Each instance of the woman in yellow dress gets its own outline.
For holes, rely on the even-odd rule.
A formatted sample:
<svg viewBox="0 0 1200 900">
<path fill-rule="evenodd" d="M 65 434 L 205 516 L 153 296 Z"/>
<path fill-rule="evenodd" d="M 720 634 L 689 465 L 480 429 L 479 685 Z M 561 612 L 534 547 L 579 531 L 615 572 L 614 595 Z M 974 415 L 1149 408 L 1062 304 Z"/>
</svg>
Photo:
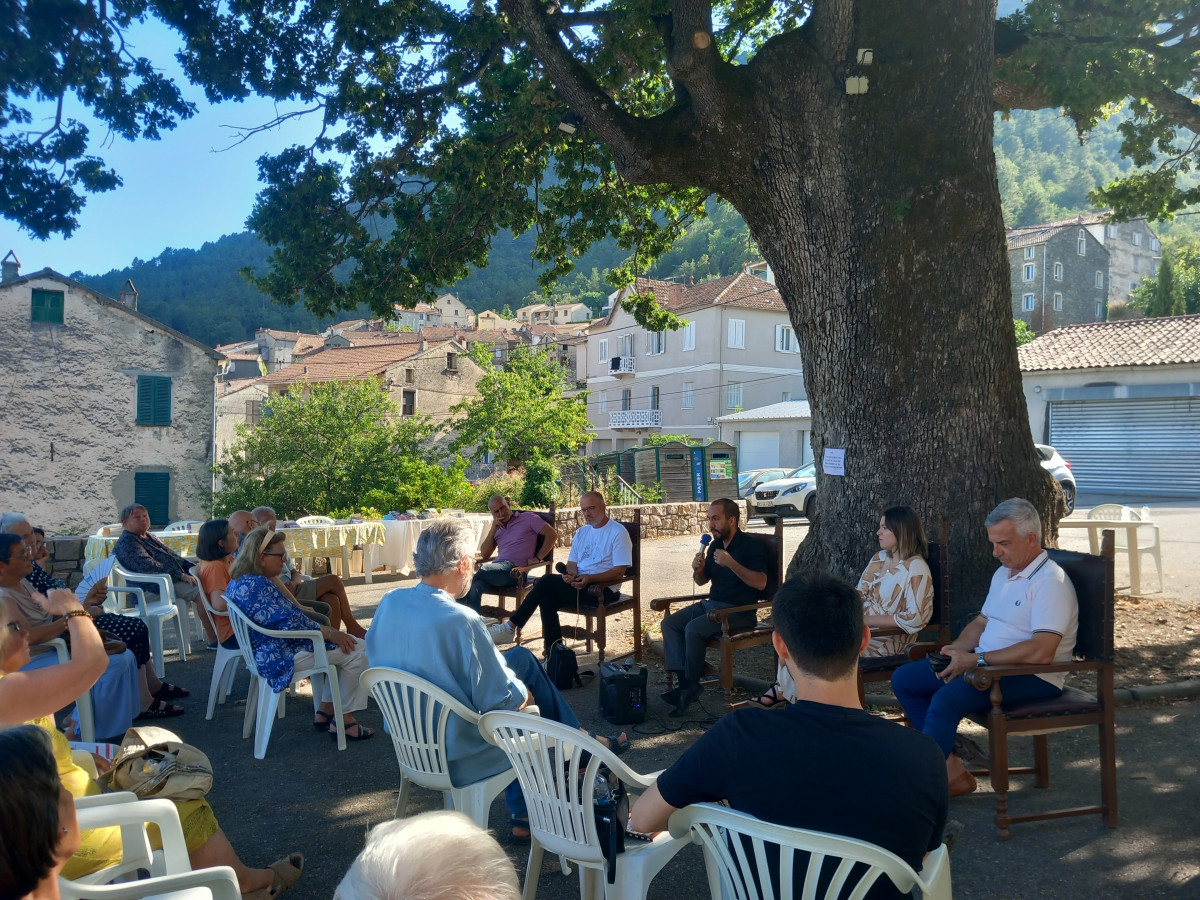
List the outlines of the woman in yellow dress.
<svg viewBox="0 0 1200 900">
<path fill-rule="evenodd" d="M 96 681 L 107 665 L 103 643 L 95 626 L 72 591 L 54 590 L 48 596 L 36 595 L 50 613 L 67 618 L 73 656 L 68 662 L 33 671 L 18 671 L 29 660 L 29 648 L 19 615 L 0 599 L 0 726 L 32 723 L 49 732 L 61 781 L 74 798 L 101 793 L 101 786 L 73 761 L 70 745 L 53 723 L 53 711 L 69 705 Z M 244 895 L 259 900 L 275 897 L 296 881 L 303 869 L 303 854 L 292 853 L 266 868 L 249 868 L 242 862 L 219 825 L 206 799 L 176 802 L 193 869 L 225 865 L 233 867 Z M 88 830 L 80 848 L 62 870 L 63 878 L 77 878 L 120 860 L 120 828 Z M 157 829 L 150 825 L 152 844 L 158 840 Z M 98 760 L 98 766 L 107 768 L 107 761 Z M 14 535 L 0 535 L 1 543 Z"/>
</svg>

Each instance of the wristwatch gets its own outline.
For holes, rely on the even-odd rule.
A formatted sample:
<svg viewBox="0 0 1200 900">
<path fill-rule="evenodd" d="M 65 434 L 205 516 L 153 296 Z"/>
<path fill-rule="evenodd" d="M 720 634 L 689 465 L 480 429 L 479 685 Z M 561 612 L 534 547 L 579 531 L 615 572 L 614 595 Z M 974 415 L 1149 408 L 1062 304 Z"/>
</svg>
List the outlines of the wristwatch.
<svg viewBox="0 0 1200 900">
<path fill-rule="evenodd" d="M 985 654 L 981 652 L 977 657 L 977 667 L 986 667 L 987 663 L 985 658 Z"/>
</svg>

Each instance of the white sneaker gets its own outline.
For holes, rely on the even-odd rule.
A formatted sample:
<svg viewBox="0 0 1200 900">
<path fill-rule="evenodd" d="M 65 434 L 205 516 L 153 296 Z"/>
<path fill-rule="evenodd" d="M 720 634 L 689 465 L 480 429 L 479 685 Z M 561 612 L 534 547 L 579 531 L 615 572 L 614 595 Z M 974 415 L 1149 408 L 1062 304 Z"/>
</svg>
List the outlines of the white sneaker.
<svg viewBox="0 0 1200 900">
<path fill-rule="evenodd" d="M 495 624 L 488 626 L 488 631 L 493 640 L 494 644 L 501 646 L 515 642 L 515 630 L 511 628 L 506 624 L 502 622 L 498 622 Z"/>
</svg>

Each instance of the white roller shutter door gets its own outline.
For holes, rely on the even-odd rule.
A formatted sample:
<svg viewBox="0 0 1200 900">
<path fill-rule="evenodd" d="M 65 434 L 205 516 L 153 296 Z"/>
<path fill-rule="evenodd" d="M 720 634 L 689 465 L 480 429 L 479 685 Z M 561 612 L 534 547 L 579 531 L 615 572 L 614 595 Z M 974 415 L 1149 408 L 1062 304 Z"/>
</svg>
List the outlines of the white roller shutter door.
<svg viewBox="0 0 1200 900">
<path fill-rule="evenodd" d="M 1149 496 L 1200 496 L 1200 397 L 1090 400 L 1052 402 L 1050 409 L 1050 442 L 1070 464 L 1080 493 Z"/>
<path fill-rule="evenodd" d="M 776 467 L 780 465 L 779 459 L 780 435 L 778 431 L 768 432 L 753 432 L 741 431 L 738 452 L 738 462 L 739 470 L 744 471 L 754 469 Z"/>
</svg>

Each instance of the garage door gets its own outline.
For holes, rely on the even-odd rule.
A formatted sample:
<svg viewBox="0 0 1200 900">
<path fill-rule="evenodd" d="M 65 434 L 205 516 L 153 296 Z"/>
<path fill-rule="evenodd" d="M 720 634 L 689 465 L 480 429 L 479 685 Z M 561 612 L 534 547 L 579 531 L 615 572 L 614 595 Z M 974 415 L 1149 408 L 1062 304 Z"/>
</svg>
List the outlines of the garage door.
<svg viewBox="0 0 1200 900">
<path fill-rule="evenodd" d="M 751 432 L 741 431 L 740 436 L 740 443 L 738 451 L 738 466 L 741 471 L 753 469 L 775 467 L 780 465 L 779 458 L 780 436 L 778 431 L 768 432 Z"/>
<path fill-rule="evenodd" d="M 1200 397 L 1055 402 L 1051 404 L 1050 442 L 1071 465 L 1080 493 L 1116 493 L 1139 496 L 1200 496 Z"/>
</svg>

